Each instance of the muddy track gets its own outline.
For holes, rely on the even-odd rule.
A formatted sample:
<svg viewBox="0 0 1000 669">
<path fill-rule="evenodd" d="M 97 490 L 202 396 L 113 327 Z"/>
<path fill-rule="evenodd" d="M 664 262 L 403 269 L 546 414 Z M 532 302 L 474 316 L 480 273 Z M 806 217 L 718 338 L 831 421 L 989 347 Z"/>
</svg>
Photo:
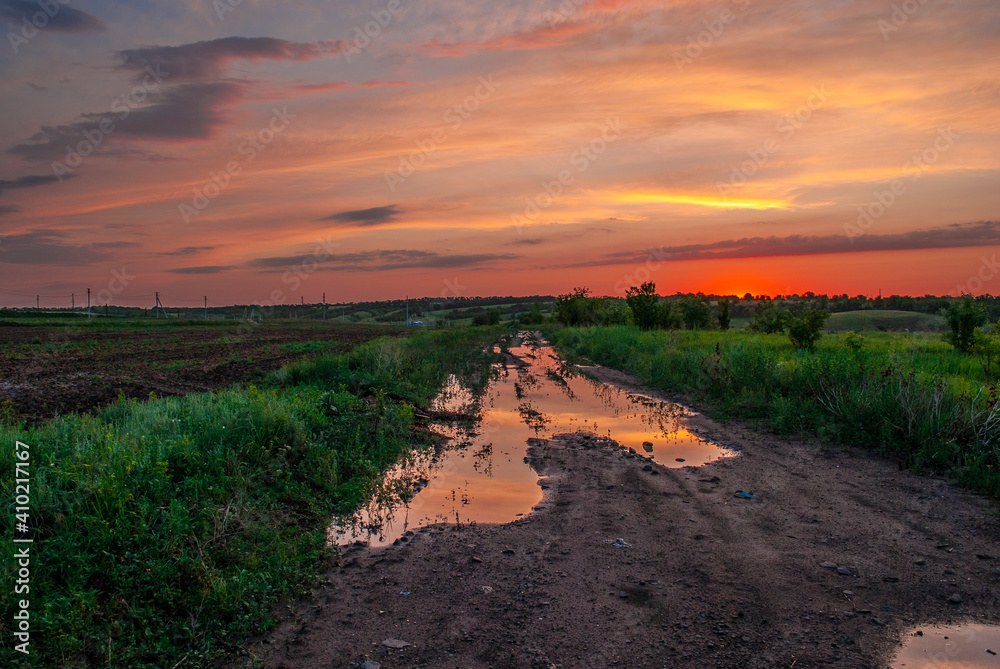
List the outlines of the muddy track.
<svg viewBox="0 0 1000 669">
<path fill-rule="evenodd" d="M 546 495 L 537 512 L 512 524 L 424 528 L 395 548 L 348 548 L 314 599 L 291 610 L 273 635 L 245 649 L 269 668 L 351 667 L 370 659 L 384 667 L 508 668 L 565 667 L 886 667 L 906 627 L 944 621 L 1000 622 L 1000 530 L 993 506 L 940 480 L 898 471 L 895 464 L 855 450 L 827 450 L 758 433 L 737 422 L 721 424 L 697 415 L 691 426 L 700 433 L 741 450 L 741 455 L 699 468 L 666 469 L 624 451 L 614 443 L 578 433 L 533 442 L 528 452 Z M 597 376 L 649 395 L 657 395 L 616 371 L 596 369 Z M 398 650 L 382 644 L 389 638 L 410 644 Z M 751 490 L 758 499 L 736 499 L 736 490 Z M 822 563 L 848 568 L 845 575 Z M 962 603 L 948 601 L 957 592 Z"/>
</svg>

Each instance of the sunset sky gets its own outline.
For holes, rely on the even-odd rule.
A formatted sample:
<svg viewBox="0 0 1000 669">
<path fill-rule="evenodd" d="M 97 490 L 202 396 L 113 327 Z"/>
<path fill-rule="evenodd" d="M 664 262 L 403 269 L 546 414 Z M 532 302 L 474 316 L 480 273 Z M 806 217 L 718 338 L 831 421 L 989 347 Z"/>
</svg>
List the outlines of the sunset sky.
<svg viewBox="0 0 1000 669">
<path fill-rule="evenodd" d="M 245 303 L 335 302 L 420 296 L 556 294 L 584 285 L 597 294 L 620 295 L 632 283 L 655 280 L 659 292 L 914 294 L 1000 293 L 1000 98 L 1000 7 L 995 0 L 793 1 L 502 0 L 481 4 L 451 0 L 71 0 L 0 0 L 5 36 L 0 48 L 0 306 L 66 306 L 100 290 L 113 304 L 149 306 L 155 290 L 169 307 Z"/>
</svg>

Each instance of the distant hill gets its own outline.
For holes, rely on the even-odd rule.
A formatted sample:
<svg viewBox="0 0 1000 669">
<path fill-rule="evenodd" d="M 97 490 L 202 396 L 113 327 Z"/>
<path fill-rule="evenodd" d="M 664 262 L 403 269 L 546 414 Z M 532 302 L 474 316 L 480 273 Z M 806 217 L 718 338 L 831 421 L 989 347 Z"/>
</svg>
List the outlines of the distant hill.
<svg viewBox="0 0 1000 669">
<path fill-rule="evenodd" d="M 889 310 L 861 310 L 833 313 L 826 323 L 826 331 L 831 332 L 836 332 L 872 330 L 890 332 L 939 332 L 947 329 L 947 325 L 944 319 L 940 316 L 909 311 Z"/>
</svg>

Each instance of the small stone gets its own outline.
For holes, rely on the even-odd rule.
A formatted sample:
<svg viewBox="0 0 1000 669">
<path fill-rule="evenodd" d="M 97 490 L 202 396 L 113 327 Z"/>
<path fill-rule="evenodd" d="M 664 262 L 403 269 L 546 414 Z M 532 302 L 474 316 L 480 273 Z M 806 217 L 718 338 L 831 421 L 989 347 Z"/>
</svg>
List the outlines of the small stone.
<svg viewBox="0 0 1000 669">
<path fill-rule="evenodd" d="M 949 598 L 949 602 L 957 604 L 962 602 L 962 596 L 958 593 L 953 593 Z"/>
<path fill-rule="evenodd" d="M 626 591 L 622 590 L 619 594 L 619 597 L 625 599 L 628 597 L 628 593 Z"/>
<path fill-rule="evenodd" d="M 832 569 L 836 569 L 837 567 L 836 563 L 835 563 L 827 561 L 820 563 L 821 568 Z"/>
<path fill-rule="evenodd" d="M 686 459 L 684 458 L 675 458 L 675 461 L 681 463 L 686 462 Z"/>
<path fill-rule="evenodd" d="M 398 639 L 388 638 L 383 641 L 382 644 L 384 646 L 395 649 L 401 649 L 410 646 L 409 643 Z"/>
<path fill-rule="evenodd" d="M 381 663 L 373 661 L 366 661 L 358 665 L 359 669 L 380 669 Z"/>
<path fill-rule="evenodd" d="M 647 452 L 652 452 L 653 450 L 653 443 L 648 441 L 644 441 L 642 444 L 643 449 Z"/>
<path fill-rule="evenodd" d="M 646 465 L 642 467 L 642 471 L 643 471 L 647 472 L 652 471 L 652 466 L 647 464 L 648 465 Z"/>
<path fill-rule="evenodd" d="M 841 566 L 837 568 L 837 572 L 842 575 L 851 575 L 851 571 L 849 568 Z"/>
</svg>

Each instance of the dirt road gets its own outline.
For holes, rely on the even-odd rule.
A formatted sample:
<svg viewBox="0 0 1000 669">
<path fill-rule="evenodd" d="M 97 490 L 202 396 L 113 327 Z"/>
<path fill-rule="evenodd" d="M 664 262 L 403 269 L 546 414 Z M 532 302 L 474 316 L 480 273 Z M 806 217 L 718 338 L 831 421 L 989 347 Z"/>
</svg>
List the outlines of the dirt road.
<svg viewBox="0 0 1000 669">
<path fill-rule="evenodd" d="M 379 550 L 356 548 L 346 551 L 315 599 L 297 606 L 269 639 L 246 649 L 270 668 L 369 666 L 466 668 L 633 667 L 886 667 L 905 629 L 934 622 L 970 620 L 1000 624 L 1000 528 L 994 506 L 941 481 L 898 471 L 896 465 L 863 452 L 834 450 L 772 438 L 735 422 L 723 424 L 696 415 L 692 428 L 740 451 L 742 455 L 698 468 L 666 469 L 625 452 L 614 443 L 576 433 L 534 442 L 528 451 L 546 495 L 537 512 L 509 525 L 424 528 L 403 544 Z M 656 396 L 617 371 L 597 369 L 602 379 Z M 753 492 L 755 499 L 736 498 L 739 489 Z"/>
</svg>

